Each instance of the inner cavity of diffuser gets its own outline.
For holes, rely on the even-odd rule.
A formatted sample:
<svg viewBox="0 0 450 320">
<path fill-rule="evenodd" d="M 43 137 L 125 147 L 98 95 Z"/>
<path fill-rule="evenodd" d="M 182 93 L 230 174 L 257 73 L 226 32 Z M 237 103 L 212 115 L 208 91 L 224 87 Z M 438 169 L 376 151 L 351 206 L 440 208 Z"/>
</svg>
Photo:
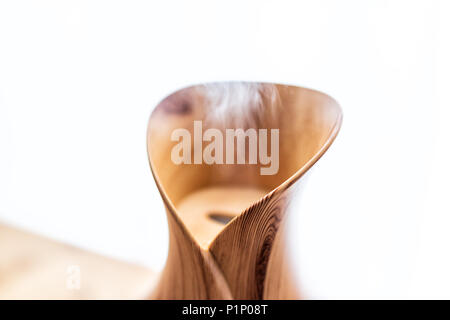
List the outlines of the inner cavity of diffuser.
<svg viewBox="0 0 450 320">
<path fill-rule="evenodd" d="M 189 194 L 182 199 L 177 206 L 177 210 L 180 217 L 195 239 L 201 247 L 208 248 L 210 244 L 232 219 L 267 194 L 267 190 L 259 189 L 250 187 L 232 186 L 212 186 L 206 188 L 200 189 Z"/>
</svg>

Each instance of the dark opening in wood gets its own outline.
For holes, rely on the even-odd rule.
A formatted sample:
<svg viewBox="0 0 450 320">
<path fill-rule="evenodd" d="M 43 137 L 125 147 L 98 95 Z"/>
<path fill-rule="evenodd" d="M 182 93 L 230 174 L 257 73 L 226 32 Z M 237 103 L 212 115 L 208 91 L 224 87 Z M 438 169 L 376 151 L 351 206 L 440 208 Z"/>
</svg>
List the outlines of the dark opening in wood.
<svg viewBox="0 0 450 320">
<path fill-rule="evenodd" d="M 230 214 L 213 212 L 208 214 L 208 217 L 213 220 L 217 222 L 222 224 L 226 224 L 234 218 L 234 216 Z"/>
</svg>

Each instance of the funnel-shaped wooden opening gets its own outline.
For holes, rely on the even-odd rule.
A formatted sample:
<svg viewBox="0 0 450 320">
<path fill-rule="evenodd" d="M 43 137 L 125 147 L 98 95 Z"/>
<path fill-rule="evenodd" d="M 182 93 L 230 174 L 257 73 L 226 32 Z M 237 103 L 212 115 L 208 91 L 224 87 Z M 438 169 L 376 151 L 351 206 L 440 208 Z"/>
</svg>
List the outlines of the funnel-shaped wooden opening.
<svg viewBox="0 0 450 320">
<path fill-rule="evenodd" d="M 178 214 L 190 232 L 200 245 L 206 248 L 216 236 L 231 219 L 217 219 L 218 215 L 232 217 L 237 215 L 269 192 L 281 186 L 290 179 L 296 179 L 302 174 L 301 170 L 308 163 L 321 155 L 321 151 L 329 144 L 336 134 L 341 120 L 341 111 L 336 102 L 325 94 L 312 90 L 291 86 L 281 85 L 259 84 L 264 88 L 271 85 L 271 92 L 261 91 L 258 100 L 258 106 L 244 106 L 236 111 L 232 106 L 220 115 L 215 115 L 215 108 L 223 108 L 223 101 L 211 99 L 210 86 L 194 86 L 177 91 L 163 100 L 156 108 L 149 121 L 148 142 L 148 151 L 153 172 L 168 206 Z M 257 149 L 250 147 L 252 135 L 244 138 L 244 163 L 238 163 L 238 142 L 234 139 L 233 162 L 227 161 L 230 151 L 227 144 L 227 129 L 240 129 L 254 129 L 256 133 Z M 204 156 L 205 148 L 218 137 L 204 137 L 208 129 L 216 129 L 222 133 L 222 164 L 208 163 Z M 190 163 L 173 163 L 173 148 L 185 139 L 173 133 L 180 128 L 189 133 L 189 152 Z M 233 95 L 243 95 L 238 86 L 215 84 L 213 94 L 219 95 L 226 102 L 232 101 Z M 261 141 L 260 129 L 266 130 L 267 155 L 272 157 L 269 164 L 262 164 L 260 145 Z M 272 142 L 273 129 L 278 130 L 279 153 L 277 158 L 271 151 L 276 151 Z M 178 150 L 175 154 L 184 157 L 186 150 Z M 251 96 L 248 103 L 254 103 Z"/>
</svg>

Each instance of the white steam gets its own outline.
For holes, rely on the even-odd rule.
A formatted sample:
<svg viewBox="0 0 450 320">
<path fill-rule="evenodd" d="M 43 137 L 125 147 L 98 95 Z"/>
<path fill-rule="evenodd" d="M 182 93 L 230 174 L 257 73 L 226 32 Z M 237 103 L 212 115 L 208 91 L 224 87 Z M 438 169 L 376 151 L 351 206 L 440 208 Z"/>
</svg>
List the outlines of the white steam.
<svg viewBox="0 0 450 320">
<path fill-rule="evenodd" d="M 216 124 L 220 124 L 225 127 L 244 128 L 256 128 L 261 125 L 264 117 L 275 117 L 277 113 L 275 111 L 276 106 L 279 102 L 279 98 L 278 91 L 275 85 L 263 83 L 237 82 L 222 83 L 206 84 L 202 86 L 202 93 L 206 99 L 207 111 L 208 112 L 206 120 Z"/>
</svg>

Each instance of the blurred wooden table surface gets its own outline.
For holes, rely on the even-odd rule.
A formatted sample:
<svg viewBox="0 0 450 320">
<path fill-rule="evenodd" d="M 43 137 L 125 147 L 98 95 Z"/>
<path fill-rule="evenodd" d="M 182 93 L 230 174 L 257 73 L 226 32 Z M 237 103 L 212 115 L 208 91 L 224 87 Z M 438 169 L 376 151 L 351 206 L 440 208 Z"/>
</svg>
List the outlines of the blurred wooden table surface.
<svg viewBox="0 0 450 320">
<path fill-rule="evenodd" d="M 144 267 L 117 260 L 86 251 L 27 232 L 0 224 L 0 299 L 136 299 L 145 298 L 153 286 L 155 275 L 152 271 Z"/>
</svg>

